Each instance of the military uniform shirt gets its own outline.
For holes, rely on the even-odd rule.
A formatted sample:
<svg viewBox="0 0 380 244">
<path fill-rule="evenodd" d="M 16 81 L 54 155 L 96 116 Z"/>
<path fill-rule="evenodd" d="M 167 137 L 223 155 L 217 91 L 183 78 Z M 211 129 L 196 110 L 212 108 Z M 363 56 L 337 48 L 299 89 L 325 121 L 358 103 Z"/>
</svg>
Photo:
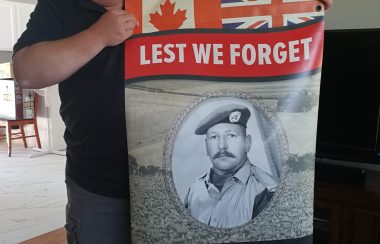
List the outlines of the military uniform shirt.
<svg viewBox="0 0 380 244">
<path fill-rule="evenodd" d="M 254 206 L 256 197 L 263 192 L 268 191 L 266 186 L 262 183 L 258 181 L 254 173 L 254 166 L 247 160 L 245 163 L 233 176 L 226 180 L 221 191 L 218 190 L 217 187 L 210 182 L 210 171 L 191 185 L 188 193 L 185 199 L 185 205 L 190 211 L 193 217 L 202 222 L 211 226 L 223 228 L 228 228 L 238 226 L 248 222 L 252 219 Z M 266 178 L 270 177 L 268 173 L 265 177 Z"/>
</svg>

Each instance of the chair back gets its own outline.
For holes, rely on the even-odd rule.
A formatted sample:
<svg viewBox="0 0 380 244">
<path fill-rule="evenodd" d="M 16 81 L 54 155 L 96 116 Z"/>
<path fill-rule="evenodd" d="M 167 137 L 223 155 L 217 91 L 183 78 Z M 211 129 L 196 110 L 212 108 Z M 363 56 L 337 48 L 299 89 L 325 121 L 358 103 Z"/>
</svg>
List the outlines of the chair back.
<svg viewBox="0 0 380 244">
<path fill-rule="evenodd" d="M 12 146 L 12 140 L 21 139 L 23 140 L 24 147 L 27 148 L 27 143 L 26 138 L 32 137 L 36 137 L 38 148 L 41 148 L 41 144 L 38 129 L 37 121 L 38 109 L 39 95 L 34 91 L 33 90 L 34 96 L 33 107 L 34 111 L 33 112 L 33 118 L 27 119 L 6 120 L 2 120 L 7 129 L 7 135 L 6 133 L 8 148 L 8 154 L 9 158 L 11 156 Z M 25 135 L 24 126 L 25 125 L 33 125 L 34 133 L 35 134 L 29 135 Z M 20 131 L 12 132 L 13 127 L 14 128 L 21 130 Z M 3 127 L 3 124 L 1 124 L 1 127 Z"/>
<path fill-rule="evenodd" d="M 38 113 L 39 99 L 39 95 L 34 91 L 33 90 L 34 96 L 34 103 L 33 110 L 34 108 L 33 115 L 33 119 L 36 120 Z"/>
</svg>

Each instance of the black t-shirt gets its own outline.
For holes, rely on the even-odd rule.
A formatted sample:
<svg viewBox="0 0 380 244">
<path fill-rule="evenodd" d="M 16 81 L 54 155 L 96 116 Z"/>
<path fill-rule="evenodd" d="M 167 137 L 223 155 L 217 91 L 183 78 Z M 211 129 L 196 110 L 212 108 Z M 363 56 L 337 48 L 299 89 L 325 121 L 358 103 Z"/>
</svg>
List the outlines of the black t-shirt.
<svg viewBox="0 0 380 244">
<path fill-rule="evenodd" d="M 59 91 L 61 102 L 60 113 L 66 126 L 64 137 L 67 144 L 67 156 L 66 175 L 83 188 L 97 194 L 118 198 L 128 198 L 128 172 L 125 115 L 124 82 L 124 48 L 122 44 L 114 47 L 107 47 L 69 78 L 59 83 Z M 91 26 L 106 10 L 89 0 L 39 0 L 25 31 L 14 47 L 14 52 L 37 42 L 56 40 L 71 36 Z"/>
</svg>

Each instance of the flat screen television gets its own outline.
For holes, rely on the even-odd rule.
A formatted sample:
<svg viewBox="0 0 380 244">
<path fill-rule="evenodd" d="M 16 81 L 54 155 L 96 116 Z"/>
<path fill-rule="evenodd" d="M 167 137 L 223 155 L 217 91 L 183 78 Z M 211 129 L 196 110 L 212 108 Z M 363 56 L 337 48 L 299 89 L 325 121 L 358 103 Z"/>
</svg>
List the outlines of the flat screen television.
<svg viewBox="0 0 380 244">
<path fill-rule="evenodd" d="M 350 29 L 346 30 L 325 30 L 324 53 L 321 80 L 321 84 L 318 119 L 317 142 L 316 154 L 317 158 L 328 159 L 358 163 L 358 167 L 362 164 L 376 165 L 380 170 L 380 45 L 380 29 Z"/>
</svg>

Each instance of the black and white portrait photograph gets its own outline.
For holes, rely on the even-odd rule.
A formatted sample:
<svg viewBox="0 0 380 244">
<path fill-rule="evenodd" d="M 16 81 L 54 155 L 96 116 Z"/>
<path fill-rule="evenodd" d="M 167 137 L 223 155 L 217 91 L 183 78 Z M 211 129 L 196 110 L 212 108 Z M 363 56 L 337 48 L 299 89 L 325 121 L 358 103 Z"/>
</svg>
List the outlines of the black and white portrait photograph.
<svg viewBox="0 0 380 244">
<path fill-rule="evenodd" d="M 281 170 L 279 142 L 275 128 L 266 111 L 254 101 L 232 96 L 220 96 L 206 99 L 190 109 L 181 122 L 174 143 L 172 157 L 172 171 L 174 183 L 180 200 L 190 215 L 198 221 L 209 226 L 220 228 L 232 228 L 248 223 L 258 215 L 264 209 L 275 193 L 278 187 Z"/>
</svg>

